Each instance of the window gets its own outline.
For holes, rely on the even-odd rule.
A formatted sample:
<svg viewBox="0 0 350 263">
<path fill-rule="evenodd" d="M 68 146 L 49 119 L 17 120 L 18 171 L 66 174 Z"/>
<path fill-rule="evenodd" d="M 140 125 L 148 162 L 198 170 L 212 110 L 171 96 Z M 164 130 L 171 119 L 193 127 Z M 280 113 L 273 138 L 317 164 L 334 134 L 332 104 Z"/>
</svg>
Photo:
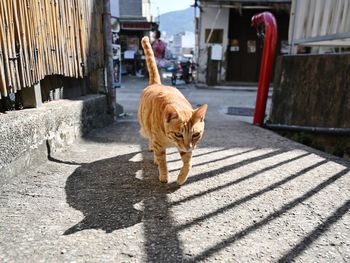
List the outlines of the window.
<svg viewBox="0 0 350 263">
<path fill-rule="evenodd" d="M 211 36 L 208 42 L 209 43 L 214 44 L 214 43 L 218 44 L 222 44 L 223 42 L 223 29 L 213 29 Z M 211 31 L 211 29 L 205 29 L 205 40 L 206 42 Z"/>
</svg>

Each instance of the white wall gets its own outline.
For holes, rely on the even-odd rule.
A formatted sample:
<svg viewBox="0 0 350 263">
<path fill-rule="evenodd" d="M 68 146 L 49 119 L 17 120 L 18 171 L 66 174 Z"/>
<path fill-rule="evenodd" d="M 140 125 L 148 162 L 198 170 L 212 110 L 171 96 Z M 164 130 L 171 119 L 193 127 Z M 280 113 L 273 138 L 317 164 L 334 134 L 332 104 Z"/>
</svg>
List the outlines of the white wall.
<svg viewBox="0 0 350 263">
<path fill-rule="evenodd" d="M 119 4 L 119 0 L 110 0 L 111 16 L 116 17 L 120 17 Z"/>
<path fill-rule="evenodd" d="M 181 54 L 182 38 L 182 34 L 184 33 L 179 33 L 175 35 L 174 34 L 172 49 L 172 53 L 176 56 L 180 56 Z"/>
<path fill-rule="evenodd" d="M 192 32 L 186 31 L 184 35 L 182 37 L 182 48 L 194 48 L 195 46 L 195 34 Z"/>
<path fill-rule="evenodd" d="M 173 41 L 171 47 L 170 47 L 173 54 L 177 56 L 179 56 L 183 55 L 183 50 L 184 48 L 188 49 L 189 48 L 194 49 L 195 45 L 195 36 L 193 32 L 185 31 L 187 32 L 182 32 L 175 35 L 174 34 Z"/>
<path fill-rule="evenodd" d="M 201 12 L 199 22 L 199 52 L 198 63 L 199 65 L 197 73 L 198 75 L 198 81 L 204 83 L 206 80 L 206 74 L 208 54 L 208 47 L 211 44 L 205 44 L 205 30 L 213 28 L 216 29 L 223 29 L 223 59 L 222 64 L 225 60 L 226 54 L 226 50 L 228 43 L 228 37 L 229 15 L 229 8 L 222 8 L 218 16 L 217 15 L 219 8 L 213 7 L 206 7 L 203 4 L 203 12 Z M 225 70 L 222 66 L 222 70 L 219 74 L 219 81 L 225 79 Z"/>
<path fill-rule="evenodd" d="M 142 16 L 145 17 L 146 17 L 147 21 L 151 21 L 151 11 L 150 0 L 142 0 Z"/>
</svg>

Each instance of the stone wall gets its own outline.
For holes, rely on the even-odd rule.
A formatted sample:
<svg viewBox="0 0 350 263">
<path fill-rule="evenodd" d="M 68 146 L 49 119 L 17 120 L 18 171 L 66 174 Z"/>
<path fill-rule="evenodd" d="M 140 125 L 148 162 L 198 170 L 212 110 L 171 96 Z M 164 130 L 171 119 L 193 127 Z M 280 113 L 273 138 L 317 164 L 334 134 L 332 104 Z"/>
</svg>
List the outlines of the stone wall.
<svg viewBox="0 0 350 263">
<path fill-rule="evenodd" d="M 302 126 L 321 127 L 344 128 L 350 128 L 350 54 L 326 54 L 322 55 L 292 55 L 280 57 L 277 60 L 275 74 L 272 104 L 269 121 L 274 124 L 298 125 Z M 350 136 L 346 135 L 330 135 L 296 132 L 284 132 L 283 135 L 315 148 L 337 155 L 341 157 L 350 158 Z"/>
<path fill-rule="evenodd" d="M 33 109 L 27 109 L 19 111 L 12 111 L 0 115 L 0 185 L 6 182 L 8 178 L 17 174 L 26 169 L 33 169 L 38 165 L 46 161 L 50 153 L 60 150 L 73 143 L 74 140 L 81 137 L 92 129 L 102 127 L 114 121 L 111 116 L 107 114 L 107 108 L 106 97 L 103 95 L 89 95 L 70 100 L 59 100 L 46 103 L 41 107 Z"/>
<path fill-rule="evenodd" d="M 342 127 L 346 128 L 350 127 L 350 54 L 330 54 L 328 55 L 294 55 L 279 57 L 276 66 L 272 104 L 272 108 L 270 116 L 271 122 L 277 124 L 284 124 L 325 127 Z"/>
</svg>

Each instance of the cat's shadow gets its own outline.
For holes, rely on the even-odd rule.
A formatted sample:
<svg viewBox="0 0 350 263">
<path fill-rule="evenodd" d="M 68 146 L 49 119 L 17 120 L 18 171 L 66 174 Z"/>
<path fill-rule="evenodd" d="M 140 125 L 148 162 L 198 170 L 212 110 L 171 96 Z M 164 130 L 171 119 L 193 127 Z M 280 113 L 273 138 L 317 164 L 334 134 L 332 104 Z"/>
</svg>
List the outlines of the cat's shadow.
<svg viewBox="0 0 350 263">
<path fill-rule="evenodd" d="M 129 227 L 141 222 L 147 214 L 157 210 L 162 206 L 165 213 L 168 209 L 168 205 L 165 200 L 167 194 L 175 191 L 179 188 L 174 184 L 161 184 L 157 179 L 158 169 L 150 159 L 141 158 L 141 161 L 134 161 L 136 155 L 148 155 L 144 152 L 133 153 L 122 155 L 85 164 L 76 169 L 68 178 L 65 187 L 68 205 L 82 212 L 84 216 L 83 220 L 77 223 L 65 231 L 64 236 L 88 229 L 98 229 L 110 233 L 115 230 Z M 154 200 L 149 203 L 149 199 Z"/>
</svg>

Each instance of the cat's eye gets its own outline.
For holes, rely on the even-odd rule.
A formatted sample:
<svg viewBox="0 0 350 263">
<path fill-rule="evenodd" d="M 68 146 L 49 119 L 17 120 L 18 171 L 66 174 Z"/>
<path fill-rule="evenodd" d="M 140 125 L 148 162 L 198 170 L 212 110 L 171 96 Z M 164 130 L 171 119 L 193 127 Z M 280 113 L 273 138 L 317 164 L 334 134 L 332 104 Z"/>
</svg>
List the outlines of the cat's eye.
<svg viewBox="0 0 350 263">
<path fill-rule="evenodd" d="M 197 132 L 193 134 L 192 137 L 195 138 L 200 136 L 200 134 L 201 133 Z"/>
<path fill-rule="evenodd" d="M 176 131 L 175 136 L 178 138 L 182 138 L 183 136 L 181 133 L 177 132 Z"/>
</svg>

